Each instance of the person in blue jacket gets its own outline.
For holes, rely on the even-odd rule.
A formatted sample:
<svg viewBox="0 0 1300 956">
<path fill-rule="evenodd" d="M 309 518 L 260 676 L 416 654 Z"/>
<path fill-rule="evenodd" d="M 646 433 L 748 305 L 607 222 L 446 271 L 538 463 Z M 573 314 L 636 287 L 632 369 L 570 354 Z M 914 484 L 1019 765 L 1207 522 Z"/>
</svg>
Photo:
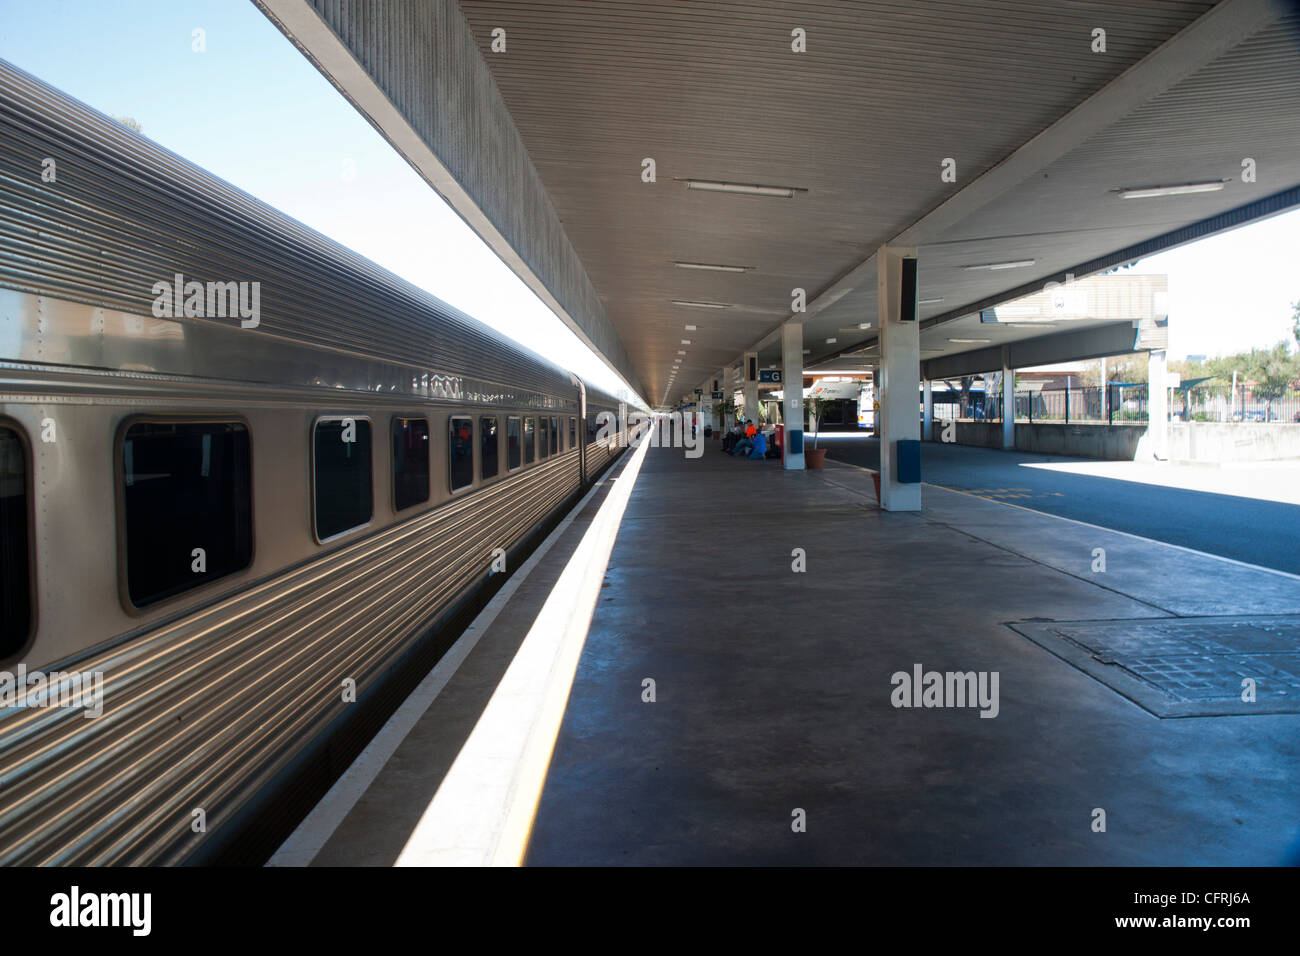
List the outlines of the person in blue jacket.
<svg viewBox="0 0 1300 956">
<path fill-rule="evenodd" d="M 764 460 L 766 456 L 767 443 L 764 431 L 758 430 L 755 435 L 751 452 L 748 456 L 750 460 Z"/>
</svg>

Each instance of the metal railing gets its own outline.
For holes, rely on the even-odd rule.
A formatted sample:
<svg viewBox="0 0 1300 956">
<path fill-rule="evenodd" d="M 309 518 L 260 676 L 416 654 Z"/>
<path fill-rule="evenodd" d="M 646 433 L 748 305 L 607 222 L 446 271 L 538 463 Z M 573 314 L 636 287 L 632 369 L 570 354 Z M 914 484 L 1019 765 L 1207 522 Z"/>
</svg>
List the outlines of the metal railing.
<svg viewBox="0 0 1300 956">
<path fill-rule="evenodd" d="M 1015 420 L 1019 422 L 1123 424 L 1148 422 L 1149 418 L 1149 397 L 1147 384 L 1121 384 L 1015 392 Z M 1174 421 L 1229 422 L 1300 422 L 1300 394 L 1287 395 L 1270 401 L 1239 393 L 1234 403 L 1229 397 L 1193 393 L 1189 408 L 1185 391 L 1174 390 L 1169 409 L 1170 419 Z M 933 401 L 934 420 L 986 421 L 999 423 L 1002 419 L 1001 396 L 976 392 L 969 396 L 964 412 L 957 396 L 946 395 Z"/>
<path fill-rule="evenodd" d="M 1016 419 L 1031 423 L 1036 422 L 1090 423 L 1143 422 L 1148 420 L 1148 393 L 1146 385 L 1112 385 L 1106 386 L 1093 386 L 1016 392 Z"/>
</svg>

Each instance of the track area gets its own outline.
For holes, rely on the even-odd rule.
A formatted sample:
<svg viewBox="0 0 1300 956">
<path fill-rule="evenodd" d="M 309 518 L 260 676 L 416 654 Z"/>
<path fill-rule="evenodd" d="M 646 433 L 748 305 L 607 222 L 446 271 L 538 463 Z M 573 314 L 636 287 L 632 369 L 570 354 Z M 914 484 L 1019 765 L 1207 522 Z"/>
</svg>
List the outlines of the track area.
<svg viewBox="0 0 1300 956">
<path fill-rule="evenodd" d="M 1265 496 L 1288 497 L 1271 489 L 1295 474 L 1286 463 L 1261 463 L 1248 471 L 1172 465 L 1147 467 L 1133 463 L 1106 462 L 926 442 L 922 447 L 922 476 L 926 482 L 1055 515 L 1282 571 L 1300 574 L 1300 505 L 1282 500 L 1265 500 Z M 865 436 L 839 437 L 824 434 L 818 443 L 829 450 L 828 458 L 873 469 L 879 469 L 879 441 Z M 1173 486 L 1174 484 L 1230 488 L 1231 494 Z"/>
</svg>

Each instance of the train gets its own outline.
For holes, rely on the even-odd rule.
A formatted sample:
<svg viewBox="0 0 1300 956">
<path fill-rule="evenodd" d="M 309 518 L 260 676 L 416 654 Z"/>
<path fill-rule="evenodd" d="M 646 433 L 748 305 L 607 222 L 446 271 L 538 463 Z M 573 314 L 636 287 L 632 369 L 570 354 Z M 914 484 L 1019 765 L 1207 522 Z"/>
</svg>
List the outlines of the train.
<svg viewBox="0 0 1300 956">
<path fill-rule="evenodd" d="M 627 435 L 600 431 L 601 414 L 624 416 L 626 403 L 15 67 L 0 60 L 0 510 L 3 621 L 0 643 L 0 864 L 157 865 L 260 862 L 324 791 L 516 565 L 624 452 Z"/>
</svg>

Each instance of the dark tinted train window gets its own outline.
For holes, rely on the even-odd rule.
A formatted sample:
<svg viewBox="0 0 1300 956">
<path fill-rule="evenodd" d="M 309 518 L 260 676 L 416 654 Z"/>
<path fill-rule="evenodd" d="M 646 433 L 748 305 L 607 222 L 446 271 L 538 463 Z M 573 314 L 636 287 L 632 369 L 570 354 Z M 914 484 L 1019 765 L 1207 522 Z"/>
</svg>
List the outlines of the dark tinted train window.
<svg viewBox="0 0 1300 956">
<path fill-rule="evenodd" d="M 12 656 L 22 648 L 30 633 L 32 621 L 27 491 L 27 458 L 25 445 L 19 433 L 9 427 L 0 427 L 0 613 L 0 658 Z"/>
<path fill-rule="evenodd" d="M 429 425 L 425 418 L 394 417 L 392 425 L 394 483 L 394 510 L 399 511 L 428 500 L 430 496 Z"/>
<path fill-rule="evenodd" d="M 129 426 L 122 447 L 125 553 L 128 597 L 134 606 L 143 607 L 249 566 L 252 554 L 251 465 L 249 432 L 242 423 L 142 422 Z"/>
<path fill-rule="evenodd" d="M 571 450 L 576 447 L 577 443 L 576 432 L 576 418 L 570 417 L 569 420 L 569 433 L 568 448 Z"/>
<path fill-rule="evenodd" d="M 547 457 L 549 453 L 550 441 L 550 433 L 548 419 L 543 417 L 538 419 L 539 432 L 538 436 L 539 456 L 543 458 Z"/>
<path fill-rule="evenodd" d="M 559 418 L 552 417 L 550 420 L 550 428 L 549 443 L 551 455 L 558 453 L 559 433 Z"/>
<path fill-rule="evenodd" d="M 371 423 L 367 420 L 350 418 L 318 421 L 314 430 L 314 514 L 316 537 L 321 541 L 368 523 L 373 515 L 372 473 L 371 469 L 372 451 Z"/>
<path fill-rule="evenodd" d="M 513 470 L 521 466 L 521 423 L 519 417 L 507 417 L 507 435 L 508 469 Z"/>
<path fill-rule="evenodd" d="M 525 464 L 529 464 L 534 461 L 535 453 L 535 424 L 536 420 L 532 418 L 526 418 L 524 421 L 524 460 Z"/>
<path fill-rule="evenodd" d="M 450 487 L 453 492 L 473 483 L 473 428 L 472 419 L 465 417 L 452 417 L 449 421 L 449 445 Z"/>
<path fill-rule="evenodd" d="M 487 479 L 497 475 L 499 468 L 499 445 L 498 422 L 495 417 L 480 417 L 481 470 L 481 479 Z"/>
</svg>

